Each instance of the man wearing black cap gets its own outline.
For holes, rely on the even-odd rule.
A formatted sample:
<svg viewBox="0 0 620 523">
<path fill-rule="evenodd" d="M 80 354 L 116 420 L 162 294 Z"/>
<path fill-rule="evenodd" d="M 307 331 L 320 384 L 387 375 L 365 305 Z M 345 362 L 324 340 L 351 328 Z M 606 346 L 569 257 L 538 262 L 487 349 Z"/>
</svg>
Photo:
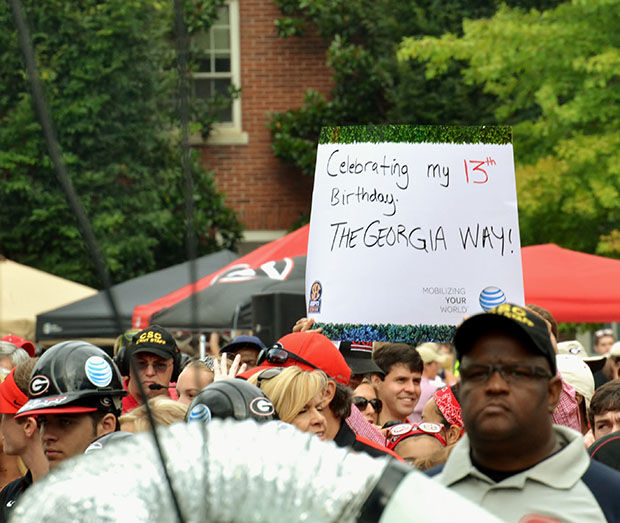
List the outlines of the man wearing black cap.
<svg viewBox="0 0 620 523">
<path fill-rule="evenodd" d="M 562 385 L 560 377 L 556 376 L 556 363 L 554 351 L 544 320 L 534 313 L 516 305 L 503 304 L 488 312 L 470 317 L 456 331 L 454 343 L 461 365 L 460 397 L 463 417 L 467 433 L 456 445 L 438 478 L 441 483 L 506 521 L 524 522 L 539 521 L 620 521 L 620 474 L 595 462 L 590 462 L 580 435 L 572 430 L 552 423 L 551 415 L 558 401 Z"/>
<path fill-rule="evenodd" d="M 351 377 L 349 383 L 350 389 L 355 389 L 362 382 L 363 378 L 377 373 L 382 379 L 385 375 L 384 371 L 373 361 L 372 356 L 373 349 L 372 342 L 361 342 L 341 341 L 339 345 L 339 349 L 351 371 Z"/>
<path fill-rule="evenodd" d="M 123 398 L 123 413 L 129 412 L 143 403 L 138 382 L 141 382 L 147 399 L 160 395 L 167 395 L 176 400 L 174 388 L 170 386 L 171 381 L 175 381 L 178 376 L 180 364 L 180 351 L 174 338 L 168 331 L 156 325 L 153 325 L 135 334 L 125 353 L 119 361 L 119 368 L 122 374 L 129 377 L 125 384 L 129 395 Z M 131 359 L 134 359 L 135 365 L 131 365 Z"/>
</svg>

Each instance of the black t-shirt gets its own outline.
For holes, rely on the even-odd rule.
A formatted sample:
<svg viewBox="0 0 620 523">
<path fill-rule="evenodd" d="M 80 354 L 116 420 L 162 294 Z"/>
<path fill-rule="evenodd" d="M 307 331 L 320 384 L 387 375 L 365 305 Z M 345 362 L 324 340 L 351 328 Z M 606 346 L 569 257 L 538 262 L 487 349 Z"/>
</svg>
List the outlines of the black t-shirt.
<svg viewBox="0 0 620 523">
<path fill-rule="evenodd" d="M 24 476 L 8 483 L 0 493 L 0 522 L 7 522 L 12 509 L 19 497 L 33 482 L 31 473 L 29 470 Z"/>
<path fill-rule="evenodd" d="M 609 380 L 605 375 L 602 370 L 600 370 L 596 371 L 593 375 L 595 384 L 595 390 L 609 381 Z"/>
</svg>

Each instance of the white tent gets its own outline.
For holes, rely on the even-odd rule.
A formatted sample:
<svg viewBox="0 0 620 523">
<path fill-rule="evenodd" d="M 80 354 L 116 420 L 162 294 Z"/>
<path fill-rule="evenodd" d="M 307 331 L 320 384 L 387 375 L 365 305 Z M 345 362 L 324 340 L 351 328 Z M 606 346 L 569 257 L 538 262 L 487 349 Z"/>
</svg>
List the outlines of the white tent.
<svg viewBox="0 0 620 523">
<path fill-rule="evenodd" d="M 34 341 L 36 315 L 96 294 L 97 290 L 89 287 L 9 260 L 0 256 L 0 337 L 12 334 Z"/>
</svg>

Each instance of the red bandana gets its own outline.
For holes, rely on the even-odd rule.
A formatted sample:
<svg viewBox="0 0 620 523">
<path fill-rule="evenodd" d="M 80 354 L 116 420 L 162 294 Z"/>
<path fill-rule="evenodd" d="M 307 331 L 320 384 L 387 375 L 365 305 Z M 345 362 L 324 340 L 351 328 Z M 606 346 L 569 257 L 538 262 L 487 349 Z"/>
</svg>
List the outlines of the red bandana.
<svg viewBox="0 0 620 523">
<path fill-rule="evenodd" d="M 463 432 L 465 429 L 462 417 L 461 408 L 450 387 L 446 386 L 436 391 L 433 395 L 433 397 L 439 410 L 450 425 L 456 425 L 460 427 Z"/>
</svg>

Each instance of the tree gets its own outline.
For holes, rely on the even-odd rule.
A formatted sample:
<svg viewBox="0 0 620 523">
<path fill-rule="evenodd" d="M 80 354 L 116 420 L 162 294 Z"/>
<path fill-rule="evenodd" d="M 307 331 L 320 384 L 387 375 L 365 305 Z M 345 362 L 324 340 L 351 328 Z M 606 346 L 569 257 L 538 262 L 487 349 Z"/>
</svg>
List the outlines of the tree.
<svg viewBox="0 0 620 523">
<path fill-rule="evenodd" d="M 440 78 L 454 60 L 468 62 L 463 76 L 467 83 L 480 86 L 500 101 L 495 111 L 498 122 L 514 124 L 521 237 L 523 245 L 551 242 L 582 251 L 620 257 L 620 33 L 620 0 L 574 0 L 552 9 L 526 11 L 504 7 L 490 19 L 464 22 L 462 36 L 447 34 L 440 38 L 404 39 L 399 54 L 401 60 L 426 61 L 428 77 Z"/>
<path fill-rule="evenodd" d="M 177 76 L 174 68 L 175 48 L 171 41 L 172 7 L 170 2 L 107 0 L 85 0 L 77 4 L 57 1 L 37 2 L 24 2 L 32 34 L 37 63 L 68 170 L 91 222 L 113 279 L 117 282 L 186 259 L 184 242 L 183 183 L 174 105 Z M 0 252 L 11 259 L 87 284 L 97 285 L 90 260 L 75 221 L 59 189 L 33 109 L 29 88 L 8 3 L 0 4 L 0 164 Z M 212 174 L 201 169 L 197 156 L 193 154 L 195 220 L 200 254 L 234 245 L 240 235 L 240 225 L 234 213 L 223 204 L 223 196 L 216 192 Z M 207 27 L 215 18 L 218 1 L 191 2 L 186 14 L 192 32 Z M 214 116 L 201 114 L 201 123 L 207 130 Z"/>
<path fill-rule="evenodd" d="M 327 63 L 334 71 L 333 86 L 329 99 L 313 91 L 308 92 L 302 107 L 273 115 L 270 123 L 276 156 L 299 167 L 305 174 L 313 174 L 318 136 L 321 126 L 376 123 L 455 124 L 488 124 L 494 122 L 495 97 L 484 92 L 480 87 L 462 82 L 460 63 L 450 64 L 450 73 L 440 79 L 426 78 L 423 65 L 415 62 L 399 62 L 396 57 L 397 46 L 405 36 L 440 35 L 447 31 L 459 33 L 463 18 L 478 18 L 493 14 L 500 2 L 495 0 L 468 2 L 461 0 L 364 0 L 352 2 L 345 0 L 276 0 L 283 15 L 276 23 L 281 37 L 291 37 L 309 30 L 318 32 L 328 44 Z M 532 3 L 554 6 L 558 1 L 544 1 L 514 0 L 512 4 L 528 6 Z"/>
</svg>

